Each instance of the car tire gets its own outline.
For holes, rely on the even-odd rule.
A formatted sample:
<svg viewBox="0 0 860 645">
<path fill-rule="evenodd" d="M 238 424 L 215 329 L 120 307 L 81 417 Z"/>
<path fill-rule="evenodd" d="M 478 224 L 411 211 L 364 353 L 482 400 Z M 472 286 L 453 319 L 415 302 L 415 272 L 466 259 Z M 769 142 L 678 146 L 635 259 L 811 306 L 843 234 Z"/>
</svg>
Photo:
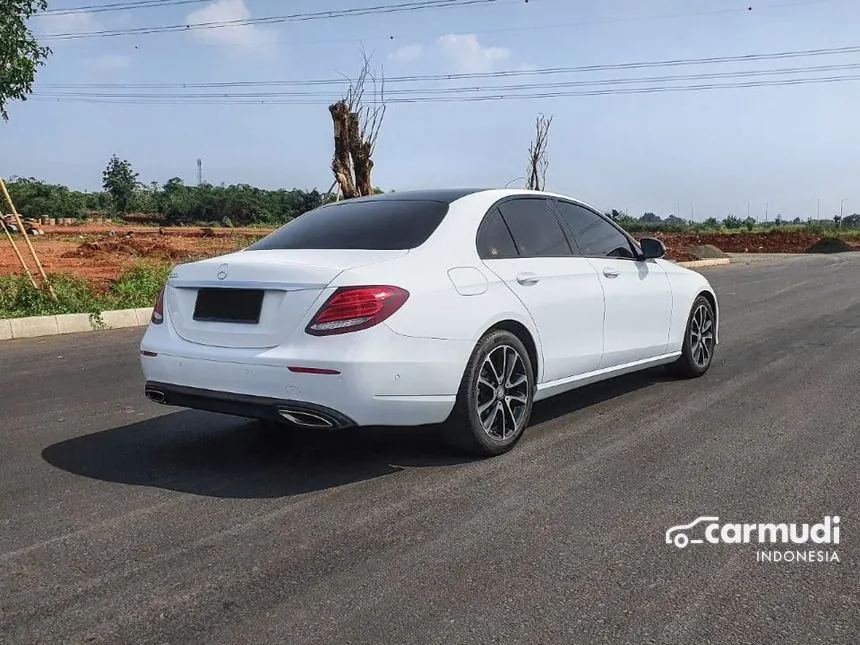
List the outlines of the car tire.
<svg viewBox="0 0 860 645">
<path fill-rule="evenodd" d="M 669 371 L 672 375 L 684 378 L 697 378 L 703 376 L 708 370 L 713 361 L 715 346 L 715 339 L 716 317 L 713 306 L 707 297 L 699 295 L 695 300 L 692 305 L 685 330 L 684 341 L 682 347 L 682 353 L 678 360 L 668 366 Z"/>
<path fill-rule="evenodd" d="M 535 387 L 534 369 L 528 352 L 522 341 L 512 333 L 504 330 L 495 330 L 486 334 L 477 344 L 469 360 L 460 384 L 454 409 L 445 425 L 445 437 L 449 444 L 459 452 L 481 457 L 497 456 L 510 450 L 519 441 L 528 425 L 532 411 Z"/>
</svg>

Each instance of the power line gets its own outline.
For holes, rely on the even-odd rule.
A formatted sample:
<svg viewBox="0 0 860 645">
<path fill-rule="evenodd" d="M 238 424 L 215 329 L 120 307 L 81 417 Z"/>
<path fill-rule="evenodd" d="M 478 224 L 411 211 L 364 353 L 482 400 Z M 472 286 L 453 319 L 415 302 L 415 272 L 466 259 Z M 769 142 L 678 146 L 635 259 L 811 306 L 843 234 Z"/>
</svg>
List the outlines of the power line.
<svg viewBox="0 0 860 645">
<path fill-rule="evenodd" d="M 474 96 L 414 96 L 386 99 L 387 104 L 442 103 L 461 103 L 514 100 L 527 100 L 575 97 L 703 91 L 713 90 L 840 83 L 860 80 L 860 74 L 799 79 L 762 80 L 739 83 L 715 83 L 674 86 L 661 85 L 642 88 L 614 88 L 591 90 L 532 92 L 513 94 L 501 92 Z M 64 102 L 146 105 L 248 105 L 261 104 L 284 105 L 325 105 L 328 101 L 319 99 L 301 98 L 284 99 L 261 97 L 197 97 L 193 96 L 173 97 L 131 97 L 127 98 L 59 95 L 33 95 L 33 100 Z"/>
<path fill-rule="evenodd" d="M 731 14 L 749 13 L 749 6 L 737 7 L 711 10 L 619 18 L 614 18 L 569 22 L 556 22 L 545 24 L 483 29 L 469 29 L 470 33 L 478 34 L 519 32 L 524 31 L 568 29 L 576 27 L 623 23 L 669 20 L 678 18 L 701 17 L 709 17 Z M 137 2 L 122 2 L 109 5 L 91 5 L 66 9 L 49 10 L 34 16 L 89 12 L 108 11 L 136 8 L 148 8 L 181 4 L 191 4 L 212 0 L 141 0 Z M 443 35 L 438 33 L 369 36 L 358 38 L 289 39 L 292 45 L 325 43 L 384 41 L 404 40 L 408 38 L 434 38 Z M 794 0 L 794 1 L 768 5 L 756 5 L 755 14 L 771 10 L 827 3 L 844 2 L 848 0 Z M 98 34 L 91 37 L 101 37 L 100 32 L 79 32 L 70 34 L 50 34 L 43 37 L 49 39 L 76 39 L 88 37 L 92 34 Z M 186 30 L 184 24 L 180 30 L 171 25 L 172 30 L 164 33 L 179 33 Z M 126 35 L 124 30 L 113 30 L 112 35 Z"/>
<path fill-rule="evenodd" d="M 629 70 L 749 62 L 860 53 L 860 44 L 833 48 L 826 48 L 743 55 L 633 62 L 566 67 L 542 68 L 527 70 L 507 70 L 491 72 L 394 76 L 385 78 L 386 85 L 404 83 L 513 78 L 518 77 L 541 76 L 623 70 Z M 185 89 L 274 86 L 325 86 L 330 85 L 343 86 L 344 78 L 329 78 L 327 79 L 247 81 L 158 83 L 116 83 L 112 84 L 86 83 L 42 84 L 43 88 L 113 88 L 158 89 L 181 88 Z"/>
<path fill-rule="evenodd" d="M 385 95 L 389 97 L 444 94 L 476 94 L 480 92 L 514 92 L 596 86 L 632 85 L 633 84 L 732 79 L 855 70 L 860 69 L 860 62 L 848 64 L 782 68 L 763 70 L 752 70 L 666 76 L 603 79 L 503 85 L 422 88 L 408 87 L 385 90 Z M 82 91 L 70 91 L 60 94 L 45 93 L 40 96 L 74 96 L 100 98 L 262 98 L 302 97 L 321 98 L 327 101 L 337 100 L 337 96 L 331 91 L 293 91 L 259 92 L 159 93 L 131 92 L 127 93 Z"/>
<path fill-rule="evenodd" d="M 266 25 L 360 16 L 412 12 L 433 9 L 459 8 L 469 6 L 511 4 L 522 0 L 415 0 L 398 4 L 383 4 L 365 7 L 290 14 L 286 15 L 186 24 L 92 31 L 93 32 L 72 32 L 43 35 L 42 40 L 69 40 L 163 33 L 205 30 L 254 25 Z"/>
<path fill-rule="evenodd" d="M 213 0 L 140 0 L 136 1 L 119 2 L 93 5 L 88 5 L 65 8 L 48 9 L 35 15 L 34 17 L 45 16 L 71 15 L 81 13 L 94 13 L 151 8 L 159 8 L 171 6 L 197 4 L 201 4 L 205 2 L 210 2 Z"/>
</svg>

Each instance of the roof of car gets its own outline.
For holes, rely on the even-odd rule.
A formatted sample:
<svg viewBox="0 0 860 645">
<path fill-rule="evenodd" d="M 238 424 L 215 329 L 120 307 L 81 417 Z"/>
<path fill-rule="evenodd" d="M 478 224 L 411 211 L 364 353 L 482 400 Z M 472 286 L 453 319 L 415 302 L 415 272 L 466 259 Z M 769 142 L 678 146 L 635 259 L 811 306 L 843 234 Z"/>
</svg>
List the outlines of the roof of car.
<svg viewBox="0 0 860 645">
<path fill-rule="evenodd" d="M 346 200 L 352 202 L 387 200 L 396 201 L 434 201 L 449 204 L 470 195 L 482 193 L 492 193 L 494 198 L 500 198 L 514 196 L 521 196 L 525 197 L 539 195 L 546 197 L 552 197 L 571 200 L 596 211 L 596 209 L 583 201 L 564 195 L 547 191 L 536 191 L 524 189 L 504 188 L 488 188 L 453 188 L 431 189 L 399 191 L 379 194 Z M 345 202 L 335 202 L 328 205 L 331 205 Z"/>
<path fill-rule="evenodd" d="M 377 194 L 359 198 L 355 198 L 349 201 L 359 201 L 382 200 L 436 201 L 450 204 L 464 197 L 472 194 L 486 191 L 486 188 L 448 188 L 442 189 L 409 190 Z"/>
</svg>

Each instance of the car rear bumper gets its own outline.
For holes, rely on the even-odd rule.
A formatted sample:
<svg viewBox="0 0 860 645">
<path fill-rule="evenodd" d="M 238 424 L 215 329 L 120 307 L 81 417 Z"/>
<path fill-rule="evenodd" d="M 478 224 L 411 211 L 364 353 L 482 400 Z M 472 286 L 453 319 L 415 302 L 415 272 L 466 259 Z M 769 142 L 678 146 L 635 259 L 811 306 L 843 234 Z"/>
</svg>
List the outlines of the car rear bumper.
<svg viewBox="0 0 860 645">
<path fill-rule="evenodd" d="M 357 332 L 354 338 L 310 339 L 304 344 L 287 345 L 269 350 L 238 350 L 199 345 L 179 339 L 152 325 L 141 343 L 141 365 L 149 390 L 163 392 L 167 404 L 251 417 L 285 419 L 279 410 L 291 405 L 298 411 L 321 411 L 334 425 L 322 427 L 377 426 L 413 426 L 441 423 L 450 415 L 466 363 L 472 350 L 471 343 L 466 342 L 401 336 L 380 325 L 378 329 Z M 322 370 L 326 373 L 302 372 L 308 368 Z"/>
</svg>

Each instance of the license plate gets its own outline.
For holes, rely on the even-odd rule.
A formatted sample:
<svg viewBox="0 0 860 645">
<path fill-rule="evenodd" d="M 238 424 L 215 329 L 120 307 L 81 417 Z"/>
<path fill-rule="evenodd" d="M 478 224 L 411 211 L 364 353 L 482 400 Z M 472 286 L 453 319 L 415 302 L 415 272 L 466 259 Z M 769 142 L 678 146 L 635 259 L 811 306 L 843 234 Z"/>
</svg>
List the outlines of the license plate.
<svg viewBox="0 0 860 645">
<path fill-rule="evenodd" d="M 258 324 L 260 316 L 264 294 L 264 290 L 223 288 L 203 288 L 198 290 L 193 317 L 195 321 L 210 322 L 219 322 L 249 324 Z"/>
</svg>

